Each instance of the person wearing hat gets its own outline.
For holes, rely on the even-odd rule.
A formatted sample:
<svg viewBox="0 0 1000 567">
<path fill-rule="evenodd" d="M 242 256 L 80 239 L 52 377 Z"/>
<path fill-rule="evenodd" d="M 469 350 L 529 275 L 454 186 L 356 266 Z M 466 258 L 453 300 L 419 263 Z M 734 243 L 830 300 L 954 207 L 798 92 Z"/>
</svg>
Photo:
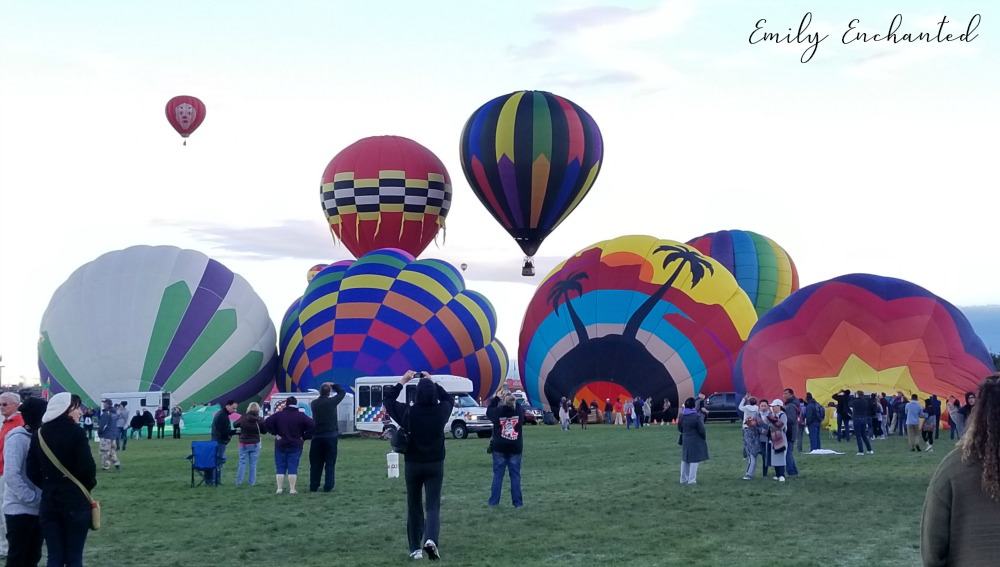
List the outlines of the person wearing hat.
<svg viewBox="0 0 1000 567">
<path fill-rule="evenodd" d="M 39 516 L 42 533 L 46 543 L 49 565 L 82 565 L 83 550 L 91 522 L 91 503 L 79 486 L 62 473 L 40 446 L 43 439 L 54 458 L 90 492 L 96 485 L 96 468 L 86 436 L 79 424 L 81 409 L 80 397 L 63 391 L 50 399 L 37 434 L 32 439 L 27 460 L 28 477 L 34 484 L 42 489 Z"/>
<path fill-rule="evenodd" d="M 27 477 L 25 465 L 34 433 L 39 427 L 47 405 L 45 401 L 39 398 L 29 398 L 19 406 L 24 425 L 13 428 L 7 435 L 3 450 L 5 476 L 3 480 L 6 486 L 2 499 L 2 510 L 7 528 L 6 538 L 9 545 L 7 555 L 7 565 L 18 566 L 36 566 L 41 559 L 42 535 L 39 519 L 39 507 L 42 495 L 40 488 Z"/>
<path fill-rule="evenodd" d="M 11 392 L 5 392 L 0 395 L 0 415 L 2 415 L 2 427 L 0 427 L 0 500 L 2 500 L 5 489 L 3 479 L 4 464 L 3 457 L 4 440 L 9 432 L 16 428 L 24 425 L 24 421 L 18 411 L 21 401 L 20 397 L 17 393 Z M 0 556 L 6 556 L 8 546 L 6 537 L 5 524 L 2 517 L 0 520 Z"/>
<path fill-rule="evenodd" d="M 788 425 L 787 417 L 783 410 L 783 401 L 775 398 L 771 403 L 771 413 L 766 417 L 768 426 L 770 441 L 770 463 L 775 469 L 775 481 L 785 482 L 786 455 L 789 449 L 789 443 L 786 433 Z"/>
<path fill-rule="evenodd" d="M 108 471 L 113 463 L 116 470 L 120 470 L 121 465 L 117 451 L 117 443 L 120 437 L 120 431 L 118 427 L 118 417 L 113 409 L 111 400 L 105 399 L 103 403 L 104 408 L 98 420 L 98 434 L 100 445 L 101 464 L 103 470 Z"/>
</svg>

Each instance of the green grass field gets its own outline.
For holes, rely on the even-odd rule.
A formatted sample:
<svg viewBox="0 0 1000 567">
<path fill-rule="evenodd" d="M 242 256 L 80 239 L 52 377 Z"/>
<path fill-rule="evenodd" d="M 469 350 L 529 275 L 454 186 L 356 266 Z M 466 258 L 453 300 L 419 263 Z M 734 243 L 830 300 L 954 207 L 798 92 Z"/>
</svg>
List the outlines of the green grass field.
<svg viewBox="0 0 1000 567">
<path fill-rule="evenodd" d="M 824 446 L 848 453 L 842 456 L 799 456 L 801 476 L 782 485 L 769 478 L 743 482 L 739 425 L 711 424 L 708 429 L 711 460 L 701 466 L 697 486 L 679 486 L 679 451 L 676 428 L 652 426 L 637 432 L 608 425 L 564 433 L 556 426 L 526 427 L 523 484 L 526 507 L 514 511 L 505 486 L 503 505 L 492 511 L 485 506 L 492 474 L 485 439 L 448 440 L 440 543 L 444 562 L 457 565 L 586 565 L 629 561 L 633 565 L 858 566 L 919 564 L 919 521 L 925 490 L 934 468 L 954 443 L 942 438 L 933 454 L 911 454 L 900 437 L 875 442 L 875 456 L 856 457 L 854 445 L 824 439 Z M 407 562 L 404 480 L 385 478 L 386 442 L 369 439 L 341 439 L 336 490 L 328 494 L 309 494 L 307 457 L 303 458 L 298 495 L 274 495 L 272 439 L 265 440 L 257 487 L 234 488 L 236 445 L 231 444 L 222 488 L 189 488 L 189 440 L 130 440 L 120 473 L 99 472 L 96 497 L 102 501 L 105 527 L 88 538 L 86 564 L 159 566 L 262 565 L 380 565 Z"/>
</svg>

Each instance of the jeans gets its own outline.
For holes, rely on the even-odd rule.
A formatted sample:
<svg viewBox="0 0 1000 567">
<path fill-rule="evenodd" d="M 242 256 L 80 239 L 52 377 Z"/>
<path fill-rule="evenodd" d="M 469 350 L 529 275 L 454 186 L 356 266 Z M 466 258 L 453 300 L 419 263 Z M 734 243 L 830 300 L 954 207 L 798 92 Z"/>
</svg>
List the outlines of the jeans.
<svg viewBox="0 0 1000 567">
<path fill-rule="evenodd" d="M 866 451 L 871 451 L 871 444 L 867 432 L 868 418 L 859 418 L 853 420 L 854 430 L 856 440 L 859 453 Z M 862 442 L 864 445 L 865 449 L 863 449 Z"/>
<path fill-rule="evenodd" d="M 632 416 L 630 415 L 625 415 L 624 419 L 625 419 L 626 428 L 629 429 L 634 425 L 634 420 Z"/>
<path fill-rule="evenodd" d="M 759 445 L 760 445 L 760 455 L 762 467 L 762 475 L 765 479 L 768 474 L 768 470 L 771 466 L 770 457 L 770 449 L 766 441 L 762 441 Z"/>
<path fill-rule="evenodd" d="M 802 452 L 804 443 L 803 438 L 805 435 L 805 425 L 804 424 L 800 425 L 797 425 L 796 440 L 796 445 L 798 452 Z"/>
<path fill-rule="evenodd" d="M 439 537 L 440 525 L 440 506 L 443 477 L 443 461 L 429 463 L 405 462 L 405 477 L 407 493 L 407 533 L 410 552 L 421 549 L 424 542 L 429 539 L 440 545 Z M 423 501 L 426 492 L 426 502 Z"/>
<path fill-rule="evenodd" d="M 248 480 L 248 484 L 253 487 L 256 483 L 256 472 L 257 464 L 261 448 L 261 444 L 259 442 L 255 444 L 240 444 L 239 449 L 239 457 L 235 485 L 240 486 L 249 467 Z"/>
<path fill-rule="evenodd" d="M 45 540 L 48 557 L 47 566 L 52 567 L 83 567 L 83 552 L 87 535 L 90 529 L 91 519 L 91 512 L 89 506 L 85 508 L 79 507 L 68 508 L 47 503 L 43 500 L 40 513 L 40 525 L 42 534 Z"/>
<path fill-rule="evenodd" d="M 680 480 L 680 484 L 696 484 L 697 474 L 697 470 L 700 463 L 690 463 L 682 461 L 681 465 Z"/>
<path fill-rule="evenodd" d="M 216 459 L 217 469 L 214 471 L 206 471 L 205 478 L 205 484 L 210 485 L 217 484 L 221 485 L 223 466 L 226 460 L 225 453 L 227 445 L 220 442 L 217 444 L 216 451 Z"/>
<path fill-rule="evenodd" d="M 127 450 L 127 442 L 129 438 L 129 432 L 127 427 L 121 429 L 121 442 L 120 447 L 122 451 Z"/>
<path fill-rule="evenodd" d="M 13 567 L 36 567 L 41 558 L 41 552 L 43 540 L 39 517 L 36 515 L 24 514 L 5 515 L 7 538 L 9 545 L 6 565 Z"/>
<path fill-rule="evenodd" d="M 509 471 L 511 489 L 512 503 L 514 507 L 519 507 L 523 506 L 523 501 L 521 489 L 521 454 L 510 454 L 495 452 L 493 454 L 493 478 L 490 498 L 488 503 L 491 507 L 499 504 L 502 490 L 503 479 L 505 471 Z"/>
<path fill-rule="evenodd" d="M 302 452 L 302 448 L 286 449 L 275 447 L 274 457 L 275 459 L 276 474 L 281 475 L 287 474 L 292 475 L 297 475 L 299 463 Z"/>
<path fill-rule="evenodd" d="M 335 486 L 335 470 L 338 451 L 338 440 L 337 433 L 329 436 L 315 437 L 311 441 L 309 457 L 310 461 L 310 483 L 309 488 L 312 493 L 318 491 L 324 468 L 326 476 L 323 489 L 326 493 L 333 490 Z"/>
<path fill-rule="evenodd" d="M 810 424 L 807 425 L 809 434 L 810 442 L 810 450 L 813 451 L 821 449 L 820 427 L 820 423 L 819 422 Z"/>
<path fill-rule="evenodd" d="M 799 474 L 795 460 L 794 455 L 794 451 L 792 447 L 792 443 L 789 443 L 788 448 L 785 453 L 786 457 L 786 464 L 785 469 L 788 476 L 795 476 Z"/>
<path fill-rule="evenodd" d="M 180 425 L 178 424 L 174 424 L 172 425 L 173 431 L 173 438 L 177 439 L 181 439 L 181 434 Z"/>
</svg>

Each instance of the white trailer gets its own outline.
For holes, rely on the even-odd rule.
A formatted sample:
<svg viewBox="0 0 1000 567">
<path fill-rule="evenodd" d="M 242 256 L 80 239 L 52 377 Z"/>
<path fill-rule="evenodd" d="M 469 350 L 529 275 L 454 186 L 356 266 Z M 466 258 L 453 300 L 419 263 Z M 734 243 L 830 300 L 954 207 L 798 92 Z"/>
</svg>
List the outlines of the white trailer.
<svg viewBox="0 0 1000 567">
<path fill-rule="evenodd" d="M 467 378 L 449 375 L 433 375 L 432 380 L 440 385 L 449 393 L 453 394 L 455 404 L 449 421 L 444 429 L 458 439 L 466 438 L 471 431 L 482 437 L 489 437 L 492 432 L 492 424 L 486 416 L 486 408 L 480 406 L 472 396 L 472 382 Z M 355 382 L 355 412 L 356 428 L 361 431 L 386 435 L 399 426 L 386 413 L 383 401 L 383 392 L 399 382 L 400 376 L 359 377 Z M 400 402 L 410 404 L 415 400 L 416 380 L 410 381 L 396 399 Z"/>
<path fill-rule="evenodd" d="M 171 409 L 170 402 L 171 396 L 170 392 L 162 391 L 148 391 L 146 392 L 116 392 L 102 393 L 99 402 L 106 400 L 111 400 L 112 404 L 119 404 L 123 402 L 127 402 L 126 409 L 129 410 L 129 416 L 134 415 L 136 410 L 146 411 L 147 410 L 154 415 L 157 409 L 162 408 L 169 411 Z"/>
<path fill-rule="evenodd" d="M 345 397 L 337 406 L 337 416 L 339 435 L 356 435 L 354 413 L 354 395 L 348 392 Z M 273 393 L 269 401 L 271 407 L 270 413 L 273 414 L 277 405 L 293 395 L 296 399 L 299 410 L 312 417 L 311 402 L 319 397 L 318 391 L 310 390 L 306 392 L 289 392 Z"/>
</svg>

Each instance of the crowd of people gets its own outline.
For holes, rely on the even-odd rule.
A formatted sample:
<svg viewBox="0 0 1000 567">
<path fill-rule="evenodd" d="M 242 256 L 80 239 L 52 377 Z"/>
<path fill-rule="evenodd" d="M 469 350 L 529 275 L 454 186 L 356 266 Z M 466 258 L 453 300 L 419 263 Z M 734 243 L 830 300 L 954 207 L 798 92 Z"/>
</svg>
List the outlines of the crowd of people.
<svg viewBox="0 0 1000 567">
<path fill-rule="evenodd" d="M 668 398 L 655 403 L 652 397 L 636 397 L 625 399 L 626 400 L 606 398 L 602 405 L 596 400 L 588 401 L 582 398 L 577 406 L 565 396 L 561 398 L 557 411 L 559 421 L 563 430 L 568 431 L 573 423 L 578 424 L 582 429 L 586 429 L 588 423 L 602 423 L 610 425 L 625 425 L 627 429 L 639 428 L 655 424 L 660 425 L 673 422 L 677 416 Z M 701 395 L 698 403 L 703 403 L 705 395 Z"/>
</svg>

